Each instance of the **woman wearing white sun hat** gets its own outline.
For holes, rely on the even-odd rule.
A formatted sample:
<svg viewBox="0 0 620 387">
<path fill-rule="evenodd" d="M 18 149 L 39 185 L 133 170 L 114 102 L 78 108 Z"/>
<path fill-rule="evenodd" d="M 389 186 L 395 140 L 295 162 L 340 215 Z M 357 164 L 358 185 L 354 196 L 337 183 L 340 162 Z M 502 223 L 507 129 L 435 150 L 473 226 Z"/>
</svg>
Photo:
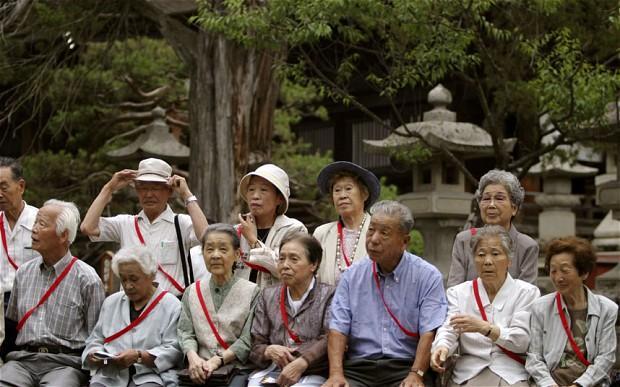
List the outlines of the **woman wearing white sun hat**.
<svg viewBox="0 0 620 387">
<path fill-rule="evenodd" d="M 248 205 L 250 212 L 239 215 L 239 223 L 236 227 L 240 236 L 242 255 L 240 263 L 236 270 L 235 275 L 256 283 L 262 288 L 278 282 L 277 265 L 279 245 L 284 237 L 295 232 L 307 232 L 306 227 L 299 221 L 286 216 L 290 196 L 289 179 L 285 171 L 273 164 L 266 164 L 247 174 L 241 179 L 238 192 Z"/>
</svg>

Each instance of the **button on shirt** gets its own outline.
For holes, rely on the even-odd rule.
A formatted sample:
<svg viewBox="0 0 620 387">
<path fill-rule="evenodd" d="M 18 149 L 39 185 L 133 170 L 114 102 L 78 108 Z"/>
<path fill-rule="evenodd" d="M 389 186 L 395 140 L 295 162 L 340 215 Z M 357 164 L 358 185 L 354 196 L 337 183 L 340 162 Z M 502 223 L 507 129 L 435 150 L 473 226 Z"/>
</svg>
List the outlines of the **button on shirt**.
<svg viewBox="0 0 620 387">
<path fill-rule="evenodd" d="M 146 245 L 165 271 L 174 278 L 181 286 L 185 286 L 182 267 L 174 222 L 175 214 L 168 205 L 165 210 L 151 223 L 142 210 L 137 216 L 140 230 Z M 101 217 L 99 221 L 100 236 L 90 237 L 91 241 L 110 241 L 120 243 L 120 248 L 142 245 L 135 228 L 135 216 L 124 214 L 113 217 Z M 190 216 L 182 213 L 179 217 L 179 224 L 184 244 L 184 250 L 187 255 L 190 248 L 199 244 L 194 232 Z M 176 295 L 181 294 L 158 269 L 156 280 L 162 289 L 167 290 Z"/>
<path fill-rule="evenodd" d="M 45 303 L 38 307 L 26 321 L 16 340 L 16 345 L 44 345 L 63 346 L 73 349 L 81 349 L 97 321 L 102 303 L 105 297 L 101 280 L 93 268 L 82 261 L 78 260 Z M 18 321 L 33 307 L 37 304 L 43 295 L 72 260 L 72 254 L 68 253 L 52 267 L 46 266 L 40 257 L 30 261 L 20 267 L 17 273 L 6 316 L 10 320 Z"/>
<path fill-rule="evenodd" d="M 479 333 L 464 333 L 459 336 L 450 324 L 450 319 L 453 315 L 460 314 L 470 315 L 482 320 L 473 292 L 472 281 L 468 281 L 448 289 L 447 294 L 449 308 L 446 321 L 438 331 L 432 347 L 433 352 L 439 345 L 448 348 L 451 355 L 460 344 L 460 357 L 455 366 L 453 380 L 456 384 L 461 384 L 479 374 L 483 369 L 488 368 L 510 384 L 514 384 L 519 381 L 528 379 L 528 375 L 523 365 L 505 355 L 497 345 L 501 346 L 515 353 L 525 353 L 528 347 L 530 331 L 529 326 L 531 304 L 541 295 L 539 289 L 533 285 L 520 280 L 515 280 L 508 273 L 506 279 L 491 303 L 482 282 L 478 279 L 480 299 L 489 322 L 500 328 L 500 335 L 494 344 L 491 339 Z"/>
<path fill-rule="evenodd" d="M 15 262 L 19 266 L 39 256 L 39 254 L 31 248 L 32 242 L 31 238 L 32 228 L 35 219 L 39 209 L 24 202 L 24 207 L 12 230 L 5 214 L 0 212 L 4 218 L 4 226 L 8 250 L 10 256 Z M 2 292 L 11 292 L 16 271 L 7 259 L 6 253 L 4 246 L 0 246 L 0 283 Z"/>
<path fill-rule="evenodd" d="M 347 358 L 352 359 L 364 358 L 368 359 L 391 358 L 410 359 L 415 356 L 418 340 L 405 334 L 393 320 L 386 310 L 373 277 L 372 267 L 373 261 L 366 258 L 343 273 L 335 294 L 330 313 L 330 328 L 348 336 L 348 347 Z M 441 273 L 433 266 L 415 255 L 404 252 L 400 262 L 392 272 L 386 275 L 379 273 L 380 282 L 385 301 L 393 313 L 407 330 L 423 334 L 434 330 L 443 323 L 447 308 Z"/>
</svg>

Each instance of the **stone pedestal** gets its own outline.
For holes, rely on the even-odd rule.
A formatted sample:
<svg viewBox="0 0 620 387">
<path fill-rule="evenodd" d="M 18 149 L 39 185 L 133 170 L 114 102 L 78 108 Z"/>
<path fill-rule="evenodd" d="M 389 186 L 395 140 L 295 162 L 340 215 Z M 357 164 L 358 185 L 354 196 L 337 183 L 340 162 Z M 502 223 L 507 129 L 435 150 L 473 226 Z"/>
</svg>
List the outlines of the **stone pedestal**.
<svg viewBox="0 0 620 387">
<path fill-rule="evenodd" d="M 437 267 L 446 279 L 450 270 L 452 248 L 455 236 L 461 229 L 468 216 L 473 195 L 465 192 L 445 191 L 431 191 L 433 192 L 410 193 L 400 196 L 398 200 L 411 209 L 415 220 L 415 228 L 421 232 L 424 240 L 424 251 L 423 258 Z"/>
<path fill-rule="evenodd" d="M 554 238 L 575 235 L 576 223 L 575 215 L 570 209 L 580 204 L 578 195 L 571 195 L 571 182 L 569 177 L 562 176 L 560 177 L 549 177 L 545 178 L 543 192 L 535 198 L 536 203 L 542 207 L 543 211 L 539 216 L 539 239 L 544 242 Z"/>
<path fill-rule="evenodd" d="M 612 214 L 610 210 L 601 223 L 598 225 L 594 231 L 595 238 L 593 239 L 592 244 L 600 250 L 607 251 L 620 251 L 620 221 L 613 219 Z"/>
</svg>

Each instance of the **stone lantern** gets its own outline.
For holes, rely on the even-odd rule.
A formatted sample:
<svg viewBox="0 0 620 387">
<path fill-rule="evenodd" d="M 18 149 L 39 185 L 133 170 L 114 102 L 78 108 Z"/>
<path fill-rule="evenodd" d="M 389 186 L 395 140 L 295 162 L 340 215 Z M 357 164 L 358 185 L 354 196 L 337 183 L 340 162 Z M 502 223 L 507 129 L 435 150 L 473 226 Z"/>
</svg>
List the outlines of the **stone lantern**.
<svg viewBox="0 0 620 387">
<path fill-rule="evenodd" d="M 415 218 L 416 229 L 421 231 L 424 241 L 424 258 L 436 266 L 447 277 L 450 268 L 452 247 L 455 235 L 461 230 L 470 212 L 473 195 L 466 191 L 464 174 L 440 152 L 434 150 L 428 162 L 413 166 L 413 178 L 414 192 L 400 196 L 399 200 L 410 208 Z M 473 124 L 456 121 L 456 113 L 446 108 L 452 101 L 451 92 L 440 84 L 428 93 L 428 101 L 434 108 L 423 114 L 423 121 L 410 123 L 399 127 L 391 134 L 383 140 L 364 140 L 369 151 L 388 153 L 394 150 L 412 147 L 421 142 L 418 138 L 413 137 L 408 133 L 415 133 L 423 138 L 434 149 L 444 148 L 449 150 L 461 160 L 493 156 L 492 138 L 485 130 Z M 503 144 L 510 152 L 515 143 L 514 139 L 508 139 Z"/>
<path fill-rule="evenodd" d="M 106 154 L 111 158 L 124 160 L 125 159 L 141 159 L 151 157 L 155 157 L 163 159 L 174 164 L 184 163 L 189 160 L 190 148 L 178 141 L 171 132 L 165 120 L 166 114 L 165 110 L 160 107 L 155 107 L 151 112 L 153 118 L 152 122 L 143 127 L 144 132 L 131 143 L 121 148 L 110 151 Z"/>
</svg>

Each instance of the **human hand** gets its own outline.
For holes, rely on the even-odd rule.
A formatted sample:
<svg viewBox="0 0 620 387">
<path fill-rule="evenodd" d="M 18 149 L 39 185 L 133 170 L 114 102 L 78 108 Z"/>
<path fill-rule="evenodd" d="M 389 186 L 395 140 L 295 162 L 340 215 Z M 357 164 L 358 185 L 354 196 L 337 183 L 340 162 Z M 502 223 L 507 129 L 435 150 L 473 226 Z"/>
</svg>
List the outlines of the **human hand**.
<svg viewBox="0 0 620 387">
<path fill-rule="evenodd" d="M 137 170 L 125 169 L 115 173 L 110 180 L 106 185 L 110 190 L 113 193 L 125 187 L 131 183 L 137 176 Z"/>
<path fill-rule="evenodd" d="M 177 175 L 172 175 L 168 180 L 168 184 L 174 192 L 178 193 L 182 200 L 185 201 L 192 195 L 186 180 L 184 177 Z"/>
<path fill-rule="evenodd" d="M 255 219 L 251 213 L 245 214 L 239 214 L 239 219 L 241 230 L 242 235 L 250 245 L 251 248 L 256 244 L 257 240 L 257 229 Z"/>
<path fill-rule="evenodd" d="M 277 384 L 281 386 L 290 386 L 298 382 L 301 377 L 308 367 L 307 361 L 301 357 L 299 357 L 285 366 L 282 370 L 278 379 Z"/>
<path fill-rule="evenodd" d="M 133 349 L 128 349 L 116 354 L 116 358 L 110 359 L 110 362 L 114 364 L 120 368 L 127 368 L 137 362 L 139 355 L 137 350 Z"/>
<path fill-rule="evenodd" d="M 459 333 L 479 333 L 484 335 L 488 332 L 490 325 L 489 323 L 485 321 L 469 315 L 455 315 L 451 317 L 450 322 L 451 326 Z"/>
<path fill-rule="evenodd" d="M 401 382 L 400 387 L 424 387 L 425 385 L 422 377 L 418 375 L 418 374 L 414 372 L 410 372 L 406 378 Z"/>
<path fill-rule="evenodd" d="M 190 378 L 194 383 L 199 384 L 204 384 L 209 376 L 209 368 L 206 360 L 200 357 L 197 353 L 193 352 L 188 352 L 187 356 L 189 365 L 188 368 Z"/>
<path fill-rule="evenodd" d="M 349 387 L 349 385 L 345 378 L 343 374 L 338 374 L 334 375 L 330 375 L 330 376 L 327 380 L 322 386 L 323 387 Z"/>
<path fill-rule="evenodd" d="M 87 355 L 87 359 L 90 365 L 97 368 L 100 368 L 107 364 L 103 361 L 105 360 L 99 358 L 94 355 L 97 351 L 96 350 L 91 352 Z"/>
<path fill-rule="evenodd" d="M 292 350 L 287 347 L 279 345 L 269 345 L 265 350 L 265 356 L 270 359 L 280 367 L 280 369 L 284 369 L 286 365 L 296 359 L 292 354 Z"/>
<path fill-rule="evenodd" d="M 445 370 L 444 365 L 446 360 L 448 356 L 448 349 L 445 347 L 438 347 L 432 354 L 430 364 L 432 369 L 439 373 L 443 373 Z"/>
</svg>

